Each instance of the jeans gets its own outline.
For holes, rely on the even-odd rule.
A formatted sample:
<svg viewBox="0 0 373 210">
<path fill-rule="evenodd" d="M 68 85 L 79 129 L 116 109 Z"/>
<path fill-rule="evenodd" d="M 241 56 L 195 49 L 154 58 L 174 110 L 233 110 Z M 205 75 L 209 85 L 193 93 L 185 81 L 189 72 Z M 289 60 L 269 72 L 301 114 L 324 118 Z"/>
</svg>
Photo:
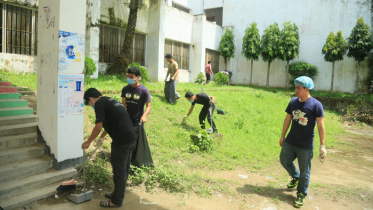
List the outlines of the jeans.
<svg viewBox="0 0 373 210">
<path fill-rule="evenodd" d="M 207 115 L 207 119 L 213 130 L 213 131 L 217 131 L 215 124 L 212 118 L 212 115 L 215 108 L 215 104 L 212 104 L 208 105 L 204 105 L 199 115 L 199 121 L 202 129 L 205 129 L 205 125 L 204 121 L 205 121 Z"/>
<path fill-rule="evenodd" d="M 280 155 L 280 161 L 282 165 L 292 178 L 299 178 L 299 182 L 297 187 L 297 191 L 304 194 L 305 195 L 307 195 L 307 192 L 310 180 L 311 162 L 311 161 L 313 157 L 313 150 L 309 150 L 303 149 L 293 146 L 290 144 L 286 142 L 284 142 Z M 293 162 L 297 157 L 300 171 L 299 173 Z"/>
<path fill-rule="evenodd" d="M 132 142 L 132 143 L 126 145 L 114 146 L 111 147 L 111 161 L 114 177 L 114 184 L 115 188 L 112 194 L 111 200 L 114 204 L 122 206 L 125 193 L 125 191 L 126 183 L 128 178 L 130 167 L 131 155 L 132 149 L 135 143 L 136 142 Z"/>
<path fill-rule="evenodd" d="M 210 81 L 211 77 L 211 75 L 207 73 L 205 74 L 206 78 L 206 83 L 207 85 Z"/>
<path fill-rule="evenodd" d="M 176 90 L 176 86 L 177 88 L 178 81 L 174 81 L 175 93 L 176 98 L 180 98 L 181 97 L 177 91 Z"/>
</svg>

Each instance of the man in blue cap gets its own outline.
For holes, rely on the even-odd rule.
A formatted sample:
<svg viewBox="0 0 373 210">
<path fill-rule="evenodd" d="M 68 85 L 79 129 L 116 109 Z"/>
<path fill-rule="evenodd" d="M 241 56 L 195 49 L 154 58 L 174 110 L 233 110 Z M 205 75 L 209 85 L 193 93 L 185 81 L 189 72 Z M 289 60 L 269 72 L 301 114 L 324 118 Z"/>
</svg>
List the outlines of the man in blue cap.
<svg viewBox="0 0 373 210">
<path fill-rule="evenodd" d="M 282 148 L 280 155 L 280 162 L 292 178 L 291 182 L 286 186 L 291 190 L 297 188 L 297 197 L 292 206 L 299 208 L 303 206 L 310 180 L 311 160 L 313 156 L 313 151 L 314 129 L 316 121 L 320 139 L 320 158 L 322 159 L 326 158 L 325 139 L 324 114 L 323 107 L 321 103 L 310 95 L 309 90 L 313 89 L 314 84 L 311 78 L 304 76 L 302 76 L 295 79 L 295 90 L 297 97 L 292 98 L 286 109 L 287 114 L 284 121 L 282 134 L 279 143 Z M 293 162 L 297 157 L 298 159 L 300 173 L 293 163 Z M 285 139 L 285 136 L 290 125 L 291 122 L 291 128 L 289 133 Z"/>
</svg>

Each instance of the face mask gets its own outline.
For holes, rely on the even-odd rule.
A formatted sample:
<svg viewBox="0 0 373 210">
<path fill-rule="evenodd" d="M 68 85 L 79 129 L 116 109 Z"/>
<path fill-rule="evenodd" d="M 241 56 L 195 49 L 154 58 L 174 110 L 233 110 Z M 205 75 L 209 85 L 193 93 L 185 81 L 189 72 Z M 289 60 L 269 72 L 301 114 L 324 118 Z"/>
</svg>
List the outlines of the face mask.
<svg viewBox="0 0 373 210">
<path fill-rule="evenodd" d="M 136 83 L 134 79 L 127 78 L 127 80 L 128 84 L 132 85 Z"/>
<path fill-rule="evenodd" d="M 189 102 L 193 103 L 195 101 L 193 100 L 189 100 Z"/>
</svg>

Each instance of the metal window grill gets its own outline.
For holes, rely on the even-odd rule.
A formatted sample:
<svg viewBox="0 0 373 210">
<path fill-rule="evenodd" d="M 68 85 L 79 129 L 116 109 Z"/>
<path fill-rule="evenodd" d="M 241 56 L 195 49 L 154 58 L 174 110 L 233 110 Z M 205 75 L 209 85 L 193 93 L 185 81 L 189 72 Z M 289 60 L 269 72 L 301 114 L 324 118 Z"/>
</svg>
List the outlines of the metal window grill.
<svg viewBox="0 0 373 210">
<path fill-rule="evenodd" d="M 190 45 L 188 44 L 177 42 L 170 40 L 165 40 L 165 46 L 164 55 L 168 54 L 168 53 L 172 54 L 173 58 L 173 60 L 177 62 L 178 64 L 179 69 L 188 70 L 190 70 L 189 69 Z M 164 59 L 164 68 L 168 68 L 168 63 L 166 59 Z"/>
<path fill-rule="evenodd" d="M 213 72 L 216 73 L 219 71 L 219 61 L 220 53 L 217 51 L 212 50 L 208 49 L 206 49 L 206 57 L 205 62 L 207 66 L 208 61 L 211 61 L 212 69 Z"/>
</svg>

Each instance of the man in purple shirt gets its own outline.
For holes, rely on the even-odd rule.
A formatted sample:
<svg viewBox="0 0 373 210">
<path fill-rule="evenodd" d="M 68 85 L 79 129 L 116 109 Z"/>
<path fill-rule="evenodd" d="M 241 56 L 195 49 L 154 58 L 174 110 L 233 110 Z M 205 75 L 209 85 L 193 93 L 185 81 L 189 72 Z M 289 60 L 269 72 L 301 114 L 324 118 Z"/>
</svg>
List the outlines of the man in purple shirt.
<svg viewBox="0 0 373 210">
<path fill-rule="evenodd" d="M 122 103 L 126 108 L 129 114 L 133 124 L 136 127 L 140 122 L 144 123 L 147 122 L 147 116 L 151 110 L 151 100 L 149 92 L 146 87 L 139 83 L 140 74 L 140 70 L 136 67 L 132 67 L 127 70 L 127 81 L 129 84 L 122 89 Z M 146 108 L 144 113 L 144 106 L 146 103 Z"/>
</svg>

